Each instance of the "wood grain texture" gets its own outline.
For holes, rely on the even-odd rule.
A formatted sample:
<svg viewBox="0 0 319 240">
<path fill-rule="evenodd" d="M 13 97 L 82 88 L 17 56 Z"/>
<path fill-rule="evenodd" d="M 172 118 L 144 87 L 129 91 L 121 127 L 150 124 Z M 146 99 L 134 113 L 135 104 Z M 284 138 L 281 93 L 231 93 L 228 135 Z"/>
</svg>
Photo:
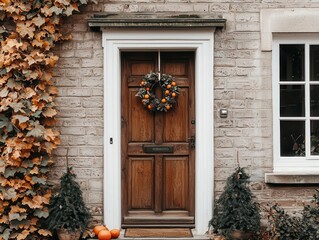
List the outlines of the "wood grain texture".
<svg viewBox="0 0 319 240">
<path fill-rule="evenodd" d="M 154 204 L 154 192 L 153 188 L 154 174 L 153 176 L 154 170 L 154 158 L 149 157 L 147 158 L 129 158 L 130 165 L 129 170 L 130 168 L 129 181 L 129 189 L 130 209 L 152 209 Z"/>
<path fill-rule="evenodd" d="M 188 182 L 189 178 L 188 173 L 189 169 L 188 164 L 188 157 L 165 157 L 164 160 L 164 200 L 165 198 L 164 206 L 164 210 L 187 210 L 187 203 L 189 198 L 188 193 Z"/>
<path fill-rule="evenodd" d="M 190 147 L 189 138 L 195 135 L 195 125 L 190 122 L 195 119 L 194 84 L 194 52 L 161 52 L 161 72 L 173 75 L 177 84 L 180 88 L 180 94 L 174 107 L 166 113 L 162 112 L 151 113 L 141 104 L 141 99 L 135 96 L 143 76 L 151 71 L 157 71 L 157 52 L 147 52 L 143 53 L 131 52 L 121 53 L 122 65 L 122 94 L 121 98 L 122 110 L 121 114 L 122 124 L 122 151 L 122 227 L 133 226 L 165 226 L 169 224 L 177 226 L 190 226 L 194 225 L 195 159 L 195 149 Z M 173 148 L 173 153 L 145 153 L 142 145 L 155 146 L 169 146 Z M 161 98 L 161 88 L 156 88 L 156 95 Z"/>
</svg>

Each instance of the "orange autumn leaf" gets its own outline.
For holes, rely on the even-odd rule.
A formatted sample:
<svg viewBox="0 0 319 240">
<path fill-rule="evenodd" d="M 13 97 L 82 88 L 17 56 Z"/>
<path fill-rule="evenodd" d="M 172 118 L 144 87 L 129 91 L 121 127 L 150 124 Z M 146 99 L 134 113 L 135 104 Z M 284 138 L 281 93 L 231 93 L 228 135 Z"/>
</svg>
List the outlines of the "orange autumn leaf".
<svg viewBox="0 0 319 240">
<path fill-rule="evenodd" d="M 57 111 L 55 109 L 51 108 L 47 108 L 42 112 L 43 116 L 48 117 L 54 117 L 57 113 Z"/>
<path fill-rule="evenodd" d="M 22 208 L 16 205 L 12 205 L 14 206 L 11 206 L 11 210 L 10 210 L 9 214 L 18 213 L 23 213 L 27 211 L 25 208 Z"/>
<path fill-rule="evenodd" d="M 34 18 L 33 18 L 31 22 L 38 27 L 42 26 L 45 22 L 45 18 L 41 17 L 42 16 L 38 16 Z"/>
<path fill-rule="evenodd" d="M 45 149 L 50 155 L 55 148 L 56 150 L 57 145 L 53 143 L 49 142 L 46 142 L 40 146 L 42 146 L 42 149 Z M 60 143 L 60 141 L 58 140 L 55 142 Z"/>
<path fill-rule="evenodd" d="M 53 95 L 57 95 L 58 93 L 58 88 L 54 86 L 50 86 L 47 88 L 47 92 Z"/>
<path fill-rule="evenodd" d="M 28 99 L 35 95 L 36 95 L 36 93 L 32 88 L 28 87 L 26 88 L 25 88 L 23 92 L 24 92 L 25 96 L 24 94 L 24 98 Z"/>
<path fill-rule="evenodd" d="M 7 52 L 9 53 L 13 53 L 19 49 L 23 44 L 23 43 L 17 41 L 17 39 L 8 39 L 4 42 L 3 42 L 2 46 L 2 50 Z"/>
<path fill-rule="evenodd" d="M 23 198 L 22 203 L 23 205 L 27 205 L 32 209 L 42 208 L 43 206 L 44 201 L 43 197 L 38 195 L 39 196 L 35 196 L 31 198 L 27 197 L 27 196 Z"/>
<path fill-rule="evenodd" d="M 31 27 L 31 22 L 29 21 L 25 22 L 21 22 L 17 23 L 17 27 L 16 29 L 19 34 L 23 37 L 27 36 L 28 34 L 28 37 L 33 38 L 34 36 L 35 29 L 32 25 Z"/>
<path fill-rule="evenodd" d="M 37 39 L 33 39 L 33 41 L 31 43 L 33 47 L 37 47 L 41 48 L 43 45 L 43 41 L 38 41 Z"/>
<path fill-rule="evenodd" d="M 50 71 L 43 71 L 40 77 L 43 81 L 48 82 L 52 79 L 52 72 Z"/>
<path fill-rule="evenodd" d="M 7 215 L 3 215 L 1 216 L 0 217 L 0 224 L 8 224 L 9 223 L 9 219 Z"/>
<path fill-rule="evenodd" d="M 22 152 L 15 150 L 11 156 L 11 158 L 13 158 L 15 160 L 19 159 L 21 155 L 20 153 Z"/>
<path fill-rule="evenodd" d="M 39 172 L 39 170 L 37 166 L 35 166 L 30 172 L 30 174 L 38 174 Z"/>
<path fill-rule="evenodd" d="M 27 238 L 30 232 L 27 230 L 23 230 L 19 235 L 18 233 L 17 240 L 22 240 Z"/>
<path fill-rule="evenodd" d="M 39 157 L 34 158 L 32 159 L 32 163 L 36 165 L 40 165 L 41 163 L 41 161 Z"/>
<path fill-rule="evenodd" d="M 59 134 L 58 132 L 55 132 L 51 129 L 46 129 L 45 135 L 44 137 L 47 141 L 51 141 L 55 139 Z"/>
<path fill-rule="evenodd" d="M 52 234 L 49 230 L 41 229 L 37 231 L 40 233 L 38 234 L 41 234 L 43 236 L 52 236 Z"/>
<path fill-rule="evenodd" d="M 51 127 L 55 126 L 55 125 L 57 121 L 56 119 L 52 118 L 46 118 L 44 121 L 44 126 Z"/>
<path fill-rule="evenodd" d="M 60 57 L 56 56 L 52 55 L 54 56 L 50 56 L 50 58 L 46 60 L 47 64 L 48 64 L 52 67 L 54 67 L 59 58 Z"/>
<path fill-rule="evenodd" d="M 68 16 L 72 15 L 73 11 L 79 11 L 77 4 L 71 4 L 71 5 L 67 7 L 67 8 L 64 12 L 66 16 Z"/>
</svg>

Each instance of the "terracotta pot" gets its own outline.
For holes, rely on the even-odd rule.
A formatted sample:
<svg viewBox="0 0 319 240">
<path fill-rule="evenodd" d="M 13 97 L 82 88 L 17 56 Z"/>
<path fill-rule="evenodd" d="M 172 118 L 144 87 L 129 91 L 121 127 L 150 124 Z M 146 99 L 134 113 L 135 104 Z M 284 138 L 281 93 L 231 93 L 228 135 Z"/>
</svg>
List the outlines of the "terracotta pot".
<svg viewBox="0 0 319 240">
<path fill-rule="evenodd" d="M 61 229 L 57 231 L 57 233 L 59 240 L 79 240 L 81 235 L 81 231 L 79 230 L 72 232 L 74 231 L 69 231 L 65 229 Z"/>
<path fill-rule="evenodd" d="M 237 240 L 254 240 L 254 233 L 252 232 L 247 232 L 236 230 L 235 229 L 232 233 L 232 239 Z"/>
</svg>

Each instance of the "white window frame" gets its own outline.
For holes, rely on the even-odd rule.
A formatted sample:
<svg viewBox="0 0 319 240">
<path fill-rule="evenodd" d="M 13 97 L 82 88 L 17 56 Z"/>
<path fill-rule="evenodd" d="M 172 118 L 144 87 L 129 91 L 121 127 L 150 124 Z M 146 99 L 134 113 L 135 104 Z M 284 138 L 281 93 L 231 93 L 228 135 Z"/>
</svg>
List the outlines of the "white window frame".
<svg viewBox="0 0 319 240">
<path fill-rule="evenodd" d="M 273 39 L 272 66 L 273 100 L 273 142 L 274 164 L 274 172 L 317 173 L 319 172 L 319 156 L 310 156 L 310 144 L 306 142 L 306 157 L 280 157 L 280 120 L 299 119 L 299 120 L 306 119 L 305 132 L 305 140 L 310 139 L 310 119 L 315 120 L 319 119 L 319 117 L 310 117 L 309 96 L 310 77 L 309 70 L 310 58 L 309 45 L 319 45 L 319 34 L 293 34 L 274 34 Z M 280 117 L 280 72 L 280 50 L 279 48 L 280 44 L 304 44 L 305 46 L 305 117 L 294 118 L 286 117 Z M 311 81 L 312 84 L 319 84 L 319 81 Z M 292 84 L 298 84 L 293 82 Z"/>
</svg>

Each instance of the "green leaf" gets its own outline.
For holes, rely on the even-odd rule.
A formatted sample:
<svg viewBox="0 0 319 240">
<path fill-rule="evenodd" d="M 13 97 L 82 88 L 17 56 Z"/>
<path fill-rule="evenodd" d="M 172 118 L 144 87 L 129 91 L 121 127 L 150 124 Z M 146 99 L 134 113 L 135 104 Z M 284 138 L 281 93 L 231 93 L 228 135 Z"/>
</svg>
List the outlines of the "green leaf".
<svg viewBox="0 0 319 240">
<path fill-rule="evenodd" d="M 15 113 L 20 112 L 25 113 L 24 108 L 23 110 L 24 106 L 22 102 L 13 102 L 8 105 L 13 109 Z"/>
<path fill-rule="evenodd" d="M 44 136 L 46 129 L 41 125 L 40 125 L 38 121 L 33 124 L 34 126 L 34 128 L 27 133 L 27 136 L 31 136 L 40 138 Z"/>
<path fill-rule="evenodd" d="M 40 218 L 47 218 L 49 215 L 49 213 L 44 211 L 39 210 L 41 209 L 36 209 L 34 213 L 34 215 Z"/>
<path fill-rule="evenodd" d="M 10 200 L 16 198 L 16 194 L 17 196 L 15 189 L 13 188 L 9 188 L 4 194 L 4 199 L 6 200 Z"/>
<path fill-rule="evenodd" d="M 4 167 L 6 166 L 5 162 L 1 159 L 0 160 L 0 174 L 5 173 L 6 168 Z"/>
<path fill-rule="evenodd" d="M 4 76 L 3 75 L 7 74 L 7 72 L 6 68 L 1 68 L 0 71 L 0 76 Z"/>
<path fill-rule="evenodd" d="M 14 131 L 12 130 L 14 129 L 12 124 L 9 119 L 9 117 L 8 119 L 5 115 L 1 114 L 0 115 L 0 129 L 5 128 L 6 128 L 8 132 Z"/>
<path fill-rule="evenodd" d="M 14 176 L 16 172 L 17 172 L 15 168 L 6 168 L 4 173 L 4 177 L 7 178 Z"/>
<path fill-rule="evenodd" d="M 18 89 L 22 88 L 23 86 L 23 84 L 19 81 L 12 78 L 9 78 L 7 82 L 7 87 L 11 89 L 15 88 Z"/>
<path fill-rule="evenodd" d="M 4 231 L 1 235 L 0 233 L 0 239 L 4 238 L 2 239 L 7 240 L 8 240 L 10 236 L 11 229 L 9 228 L 8 228 L 5 230 Z"/>
<path fill-rule="evenodd" d="M 32 5 L 33 7 L 33 9 L 38 9 L 42 7 L 42 5 L 41 0 L 37 0 L 35 1 L 34 1 Z"/>
<path fill-rule="evenodd" d="M 4 98 L 5 96 L 6 98 L 9 92 L 8 88 L 6 87 L 4 88 L 0 91 L 0 97 Z"/>
<path fill-rule="evenodd" d="M 24 160 L 22 166 L 26 167 L 33 168 L 35 164 L 31 161 L 33 160 Z"/>
<path fill-rule="evenodd" d="M 30 224 L 30 220 L 25 220 L 17 221 L 19 220 L 14 220 L 10 222 L 11 226 L 14 228 L 18 229 L 19 226 L 24 225 L 28 225 Z"/>
<path fill-rule="evenodd" d="M 23 220 L 27 218 L 27 214 L 25 213 L 20 213 L 22 214 L 16 213 L 12 213 L 14 214 L 9 214 L 9 219 L 10 221 L 15 220 L 19 220 L 19 221 Z"/>
<path fill-rule="evenodd" d="M 29 196 L 35 196 L 36 194 L 37 193 L 32 190 L 28 190 L 27 192 L 26 190 L 26 195 Z"/>
<path fill-rule="evenodd" d="M 44 167 L 43 166 L 40 170 L 40 173 L 46 174 L 49 170 L 48 168 Z"/>
<path fill-rule="evenodd" d="M 31 19 L 38 14 L 38 10 L 34 9 L 36 10 L 33 10 L 29 12 L 28 13 L 26 16 L 27 19 Z M 38 2 L 40 1 L 35 1 Z"/>
<path fill-rule="evenodd" d="M 31 115 L 35 118 L 40 118 L 42 111 L 38 110 Z"/>
<path fill-rule="evenodd" d="M 23 123 L 27 122 L 29 119 L 29 117 L 22 115 L 14 115 L 13 114 L 12 119 L 17 119 L 21 125 L 22 122 Z"/>
<path fill-rule="evenodd" d="M 44 178 L 39 178 L 35 176 L 33 176 L 32 179 L 33 182 L 38 183 L 44 185 L 46 184 L 46 179 Z"/>
</svg>

